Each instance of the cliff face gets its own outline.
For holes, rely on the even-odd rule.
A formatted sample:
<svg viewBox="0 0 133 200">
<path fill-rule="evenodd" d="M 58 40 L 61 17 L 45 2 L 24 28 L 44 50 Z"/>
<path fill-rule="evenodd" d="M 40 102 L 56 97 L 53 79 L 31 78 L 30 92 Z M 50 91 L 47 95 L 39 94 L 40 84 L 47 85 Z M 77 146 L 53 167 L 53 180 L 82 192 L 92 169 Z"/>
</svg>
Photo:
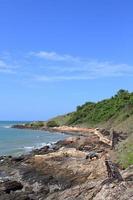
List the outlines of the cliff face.
<svg viewBox="0 0 133 200">
<path fill-rule="evenodd" d="M 123 180 L 119 182 L 117 179 L 113 179 L 108 177 L 108 173 L 105 161 L 111 153 L 110 145 L 100 140 L 99 136 L 98 136 L 91 133 L 86 136 L 71 137 L 64 140 L 58 142 L 54 145 L 50 147 L 46 146 L 39 150 L 34 150 L 31 154 L 17 158 L 7 157 L 1 157 L 0 160 L 1 165 L 0 166 L 0 199 L 3 200 L 50 200 L 93 200 L 91 199 L 98 200 L 112 200 L 116 199 L 123 200 L 129 200 L 133 199 L 133 169 L 132 165 L 129 169 L 124 170 L 118 169 L 122 176 Z"/>
</svg>

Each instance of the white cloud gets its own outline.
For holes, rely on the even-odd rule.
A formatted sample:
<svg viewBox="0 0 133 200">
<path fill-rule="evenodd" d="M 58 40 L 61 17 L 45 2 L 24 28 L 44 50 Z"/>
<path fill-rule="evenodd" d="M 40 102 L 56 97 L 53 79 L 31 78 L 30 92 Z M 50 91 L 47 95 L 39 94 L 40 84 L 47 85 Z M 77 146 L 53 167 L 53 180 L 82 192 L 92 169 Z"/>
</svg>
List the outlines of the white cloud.
<svg viewBox="0 0 133 200">
<path fill-rule="evenodd" d="M 33 82 L 37 82 L 58 81 L 67 81 L 74 80 L 72 81 L 80 80 L 78 81 L 102 78 L 114 77 L 126 77 L 133 76 L 133 66 L 131 65 L 121 63 L 117 63 L 106 61 L 103 62 L 95 60 L 92 61 L 86 58 L 84 58 L 73 56 L 66 54 L 59 54 L 55 52 L 52 52 L 41 51 L 37 52 L 34 52 L 26 54 L 29 56 L 21 55 L 14 57 L 10 55 L 10 60 L 8 57 L 2 58 L 1 56 L 0 61 L 0 72 L 3 73 L 15 73 L 19 76 L 26 80 L 26 79 Z"/>
<path fill-rule="evenodd" d="M 2 60 L 0 60 L 0 68 L 6 68 L 7 67 L 6 63 Z"/>
<path fill-rule="evenodd" d="M 91 72 L 96 78 L 105 77 L 111 77 L 128 76 L 133 75 L 133 66 L 125 64 L 118 64 L 107 62 L 97 62 L 89 63 L 88 61 L 88 72 Z"/>
<path fill-rule="evenodd" d="M 70 65 L 66 66 L 64 61 L 64 66 L 59 64 L 59 66 L 51 67 L 48 68 L 49 73 L 48 74 L 46 73 L 36 76 L 35 75 L 35 80 L 38 81 L 60 81 L 79 80 L 86 80 L 102 78 L 115 77 L 133 76 L 133 66 L 126 64 L 117 64 L 109 62 L 105 62 L 91 61 L 84 59 L 79 59 L 79 62 L 72 63 L 70 67 Z"/>
<path fill-rule="evenodd" d="M 129 75 L 133 75 L 133 66 L 126 64 L 118 64 L 111 62 L 105 61 L 107 62 L 95 61 L 91 61 L 87 59 L 73 56 L 66 54 L 59 54 L 55 52 L 39 51 L 41 52 L 32 52 L 31 55 L 39 58 L 43 60 L 44 58 L 44 63 L 46 63 L 46 60 L 49 60 L 53 62 L 52 66 L 50 66 L 49 65 L 48 70 L 55 71 L 58 73 L 80 73 L 84 73 L 85 75 L 85 77 L 90 77 L 90 75 L 96 78 L 102 77 L 119 76 Z M 56 65 L 54 67 L 54 61 L 56 61 Z M 58 62 L 58 66 L 57 64 Z"/>
<path fill-rule="evenodd" d="M 78 57 L 74 57 L 70 55 L 65 54 L 63 55 L 59 54 L 55 52 L 51 52 L 41 51 L 39 52 L 32 52 L 29 54 L 40 58 L 42 58 L 47 60 L 58 61 L 78 61 L 79 60 Z"/>
<path fill-rule="evenodd" d="M 35 76 L 34 79 L 34 80 L 43 82 L 47 82 L 60 81 L 64 81 L 79 80 L 86 80 L 91 79 L 94 77 L 84 76 L 86 75 L 82 76 L 70 76 L 72 75 L 66 76 L 52 76 L 38 75 L 39 76 Z"/>
<path fill-rule="evenodd" d="M 14 67 L 12 67 L 5 62 L 6 61 L 0 60 L 0 73 L 11 73 L 9 74 L 15 73 L 14 69 L 12 68 Z"/>
</svg>

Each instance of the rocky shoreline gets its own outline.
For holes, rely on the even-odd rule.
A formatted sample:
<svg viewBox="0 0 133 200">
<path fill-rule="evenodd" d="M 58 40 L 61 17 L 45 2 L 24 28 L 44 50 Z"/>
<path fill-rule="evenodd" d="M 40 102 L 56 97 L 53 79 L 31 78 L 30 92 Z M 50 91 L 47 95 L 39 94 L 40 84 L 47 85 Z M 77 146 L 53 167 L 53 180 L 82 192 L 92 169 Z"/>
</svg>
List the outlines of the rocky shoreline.
<svg viewBox="0 0 133 200">
<path fill-rule="evenodd" d="M 17 125 L 13 125 L 12 128 L 23 129 L 38 130 L 44 131 L 55 132 L 53 133 L 58 132 L 67 134 L 71 135 L 69 134 L 76 136 L 78 135 L 83 136 L 87 136 L 85 135 L 91 132 L 94 132 L 95 129 L 89 128 L 83 128 L 77 127 L 67 126 L 51 127 L 44 126 L 40 127 L 32 127 L 29 125 L 23 124 L 19 124 Z"/>
<path fill-rule="evenodd" d="M 109 141 L 109 136 L 107 132 L 101 133 L 97 132 L 84 130 L 82 133 L 80 129 L 78 136 L 73 136 L 58 142 L 50 146 L 44 146 L 43 148 L 34 150 L 27 155 L 23 155 L 19 157 L 5 156 L 0 156 L 0 200 L 71 200 L 106 200 L 112 200 L 116 199 L 123 200 L 133 200 L 133 166 L 131 166 L 127 169 L 121 169 L 117 164 L 116 166 L 122 177 L 122 180 L 110 176 L 105 161 L 114 159 L 112 156 L 114 152 L 111 148 Z M 75 134 L 73 130 L 72 132 L 76 135 L 77 131 L 75 128 Z"/>
</svg>

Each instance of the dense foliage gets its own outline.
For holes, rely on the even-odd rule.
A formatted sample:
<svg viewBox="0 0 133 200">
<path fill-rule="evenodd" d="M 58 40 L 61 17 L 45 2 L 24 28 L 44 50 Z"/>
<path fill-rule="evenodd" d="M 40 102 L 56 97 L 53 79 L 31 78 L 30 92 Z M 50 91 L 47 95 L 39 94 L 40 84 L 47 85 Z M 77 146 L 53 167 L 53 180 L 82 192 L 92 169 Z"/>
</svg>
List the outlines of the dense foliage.
<svg viewBox="0 0 133 200">
<path fill-rule="evenodd" d="M 78 106 L 76 112 L 74 112 L 72 113 L 70 118 L 67 123 L 68 125 L 85 124 L 93 125 L 105 122 L 112 118 L 118 117 L 121 113 L 122 117 L 121 121 L 122 120 L 124 120 L 133 114 L 133 93 L 129 93 L 127 90 L 122 90 L 122 89 L 118 91 L 117 94 L 109 99 L 106 99 L 96 103 L 90 102 L 88 102 L 81 106 Z"/>
<path fill-rule="evenodd" d="M 50 121 L 48 121 L 46 125 L 48 126 L 46 127 L 58 127 L 59 125 L 56 121 L 52 120 Z"/>
<path fill-rule="evenodd" d="M 32 128 L 39 128 L 44 126 L 45 125 L 43 121 L 35 121 L 37 122 L 33 122 L 29 124 Z M 27 125 L 28 125 L 28 124 L 27 123 Z"/>
</svg>

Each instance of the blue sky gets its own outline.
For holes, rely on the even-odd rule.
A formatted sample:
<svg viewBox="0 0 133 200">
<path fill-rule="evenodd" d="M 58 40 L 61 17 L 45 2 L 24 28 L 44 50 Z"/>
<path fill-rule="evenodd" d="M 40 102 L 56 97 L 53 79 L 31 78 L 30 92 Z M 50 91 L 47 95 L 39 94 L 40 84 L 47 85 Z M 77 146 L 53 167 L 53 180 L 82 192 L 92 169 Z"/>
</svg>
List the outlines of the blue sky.
<svg viewBox="0 0 133 200">
<path fill-rule="evenodd" d="M 121 88 L 127 89 L 133 92 L 133 60 L 132 56 L 133 48 L 133 1 L 131 0 L 53 0 L 0 0 L 0 95 L 0 120 L 44 120 L 59 114 L 63 114 L 75 110 L 76 106 L 82 104 L 87 101 L 98 101 L 104 98 L 108 98 L 117 92 Z"/>
</svg>

